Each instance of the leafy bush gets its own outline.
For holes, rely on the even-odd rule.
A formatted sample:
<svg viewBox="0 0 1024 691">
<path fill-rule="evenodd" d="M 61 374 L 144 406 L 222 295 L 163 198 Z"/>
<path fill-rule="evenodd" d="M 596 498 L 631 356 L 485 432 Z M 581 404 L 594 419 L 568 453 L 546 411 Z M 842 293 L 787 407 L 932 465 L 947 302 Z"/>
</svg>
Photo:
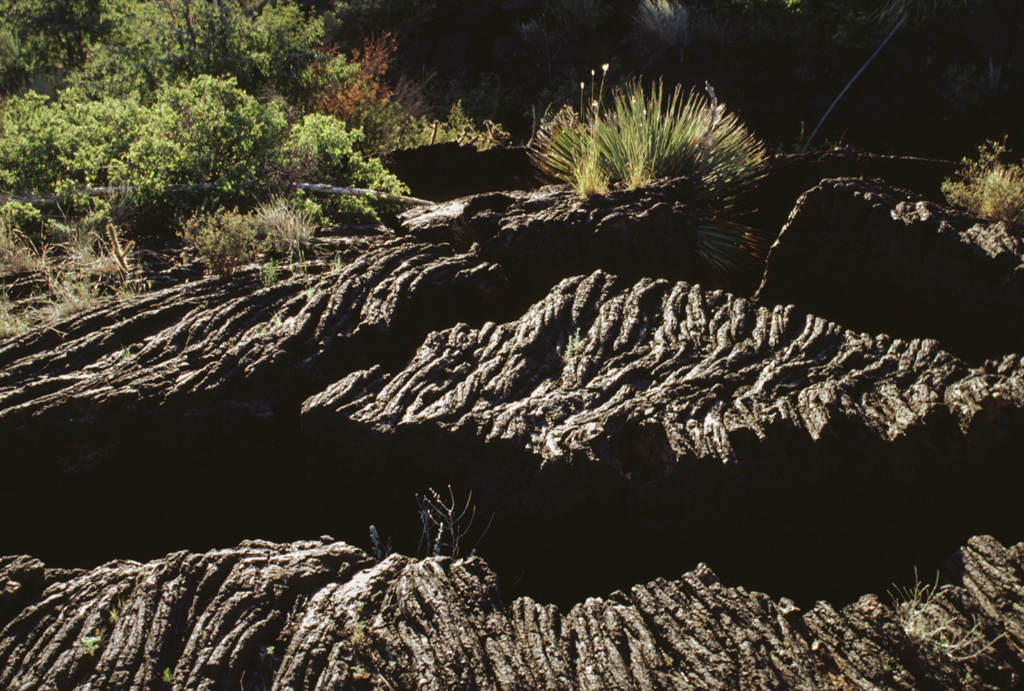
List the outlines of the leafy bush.
<svg viewBox="0 0 1024 691">
<path fill-rule="evenodd" d="M 312 114 L 304 117 L 303 121 L 293 126 L 283 148 L 283 155 L 286 167 L 320 183 L 361 187 L 387 193 L 402 194 L 408 191 L 404 184 L 385 169 L 378 159 L 366 160 L 355 148 L 363 135 L 360 129 L 349 130 L 344 123 L 331 116 Z M 363 218 L 377 218 L 377 212 L 389 206 L 385 203 L 361 197 L 341 197 L 332 202 L 336 210 L 355 214 Z"/>
<path fill-rule="evenodd" d="M 223 79 L 202 75 L 183 85 L 166 87 L 162 89 L 146 123 L 140 129 L 138 139 L 132 143 L 123 159 L 112 162 L 114 183 L 135 185 L 144 199 L 158 200 L 168 185 L 210 183 L 225 189 L 238 188 L 262 179 L 274 164 L 277 143 L 286 129 L 286 122 L 279 103 L 262 104 L 236 86 L 234 79 Z"/>
<path fill-rule="evenodd" d="M 42 229 L 43 217 L 42 212 L 32 205 L 19 202 L 8 202 L 0 206 L 0 221 L 7 228 L 34 235 L 39 233 Z"/>
<path fill-rule="evenodd" d="M 0 92 L 11 94 L 23 94 L 28 90 L 55 95 L 58 82 L 67 71 L 80 68 L 88 58 L 91 44 L 106 38 L 114 28 L 123 3 L 118 0 L 20 0 L 5 3 L 0 20 Z"/>
<path fill-rule="evenodd" d="M 948 203 L 962 208 L 979 217 L 991 220 L 1024 225 L 1024 166 L 1005 164 L 1003 160 L 1008 152 L 1004 143 L 989 141 L 978 148 L 978 160 L 964 159 L 959 180 L 946 180 L 941 187 Z"/>
<path fill-rule="evenodd" d="M 164 87 L 152 107 L 143 106 L 135 96 L 90 101 L 77 89 L 68 89 L 53 103 L 35 93 L 9 99 L 0 113 L 0 187 L 21 192 L 63 192 L 103 185 L 136 185 L 139 205 L 159 200 L 168 185 L 213 183 L 227 187 L 247 184 L 261 179 L 276 155 L 275 147 L 286 127 L 282 110 L 276 103 L 262 104 L 238 88 L 233 79 L 220 79 L 203 75 L 186 84 Z"/>
<path fill-rule="evenodd" d="M 320 59 L 324 33 L 322 20 L 314 15 L 306 15 L 294 2 L 276 1 L 262 3 L 258 12 L 248 12 L 251 3 L 234 0 L 214 2 L 191 0 L 163 0 L 159 2 L 127 2 L 119 14 L 117 27 L 98 45 L 75 80 L 93 96 L 122 96 L 135 91 L 146 101 L 163 85 L 188 81 L 201 75 L 233 76 L 242 90 L 256 96 L 271 92 L 293 96 L 303 91 L 305 72 Z"/>
<path fill-rule="evenodd" d="M 105 168 L 112 156 L 97 156 L 97 149 L 122 152 L 127 148 L 127 138 L 137 129 L 139 110 L 137 103 L 82 103 L 77 101 L 75 92 L 68 91 L 57 102 L 49 102 L 46 97 L 33 93 L 8 99 L 0 112 L 0 186 L 9 190 L 26 192 L 55 190 L 65 180 L 82 184 L 105 181 Z M 117 137 L 116 130 L 130 130 Z"/>
<path fill-rule="evenodd" d="M 362 49 L 354 51 L 350 63 L 334 61 L 317 67 L 317 74 L 328 72 L 333 75 L 325 79 L 321 93 L 314 100 L 314 105 L 319 112 L 331 115 L 346 123 L 350 129 L 361 128 L 364 135 L 358 144 L 358 149 L 365 153 L 384 151 L 418 144 L 422 136 L 422 126 L 418 119 L 409 113 L 395 100 L 393 91 L 385 81 L 385 76 L 397 48 L 395 40 L 389 36 L 365 39 Z"/>
<path fill-rule="evenodd" d="M 181 230 L 181 237 L 194 246 L 202 259 L 212 271 L 218 274 L 230 274 L 238 267 L 254 259 L 258 250 L 257 229 L 252 217 L 241 214 L 236 210 L 220 209 L 211 213 L 205 213 L 194 216 L 185 223 Z"/>
</svg>

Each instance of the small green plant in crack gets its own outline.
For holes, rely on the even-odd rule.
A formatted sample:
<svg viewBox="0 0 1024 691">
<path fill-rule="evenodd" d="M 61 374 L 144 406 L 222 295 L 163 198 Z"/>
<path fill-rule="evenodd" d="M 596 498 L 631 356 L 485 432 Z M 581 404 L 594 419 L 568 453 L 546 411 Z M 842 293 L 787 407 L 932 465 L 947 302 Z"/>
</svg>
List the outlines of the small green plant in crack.
<svg viewBox="0 0 1024 691">
<path fill-rule="evenodd" d="M 357 645 L 363 641 L 365 637 L 366 623 L 362 621 L 358 621 L 353 625 L 350 639 L 352 643 Z"/>
<path fill-rule="evenodd" d="M 263 283 L 266 286 L 270 286 L 277 282 L 279 275 L 277 260 L 271 259 L 267 263 L 262 265 L 260 270 Z"/>
<path fill-rule="evenodd" d="M 174 672 L 168 667 L 162 671 L 161 676 L 161 681 L 169 684 L 174 682 L 175 678 Z"/>
<path fill-rule="evenodd" d="M 1002 634 L 987 642 L 979 622 L 963 622 L 941 606 L 937 597 L 942 591 L 938 583 L 938 573 L 933 584 L 921 583 L 915 568 L 915 581 L 912 587 L 895 587 L 890 595 L 904 631 L 910 639 L 920 645 L 928 647 L 954 661 L 962 662 L 974 659 L 1006 634 Z"/>
<path fill-rule="evenodd" d="M 98 652 L 103 640 L 103 636 L 88 636 L 80 638 L 78 645 L 88 655 L 93 656 Z"/>
<path fill-rule="evenodd" d="M 580 329 L 577 328 L 574 334 L 570 336 L 565 347 L 561 354 L 564 361 L 569 361 L 578 350 L 582 344 L 583 340 L 580 335 Z"/>
<path fill-rule="evenodd" d="M 124 603 L 122 598 L 118 598 L 118 599 L 107 615 L 108 622 L 113 626 L 117 624 L 124 607 Z M 129 359 L 134 356 L 129 352 L 127 347 L 122 347 L 122 357 Z"/>
</svg>

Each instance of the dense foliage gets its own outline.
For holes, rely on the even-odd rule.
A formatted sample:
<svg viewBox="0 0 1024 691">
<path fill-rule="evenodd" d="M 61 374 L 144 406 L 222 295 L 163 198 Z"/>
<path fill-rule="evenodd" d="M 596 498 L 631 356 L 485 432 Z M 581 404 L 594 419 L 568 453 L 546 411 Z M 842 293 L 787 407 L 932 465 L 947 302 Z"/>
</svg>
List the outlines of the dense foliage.
<svg viewBox="0 0 1024 691">
<path fill-rule="evenodd" d="M 385 76 L 395 45 L 390 39 L 367 40 L 348 55 L 334 42 L 342 18 L 371 25 L 391 20 L 396 3 L 342 3 L 325 16 L 303 8 L 293 0 L 158 0 L 20 0 L 0 20 L 0 89 L 7 95 L 0 106 L 0 190 L 20 196 L 56 194 L 65 200 L 90 187 L 132 187 L 132 205 L 183 212 L 213 196 L 215 203 L 238 203 L 244 195 L 259 197 L 287 191 L 289 183 L 310 182 L 370 188 L 391 193 L 404 191 L 403 184 L 385 171 L 373 156 L 392 147 L 460 137 L 472 124 L 456 120 L 461 110 L 432 127 L 423 113 L 410 112 L 397 102 Z M 333 204 L 335 209 L 372 217 L 387 204 L 363 197 Z M 205 195 L 181 194 L 187 187 L 202 189 Z"/>
</svg>

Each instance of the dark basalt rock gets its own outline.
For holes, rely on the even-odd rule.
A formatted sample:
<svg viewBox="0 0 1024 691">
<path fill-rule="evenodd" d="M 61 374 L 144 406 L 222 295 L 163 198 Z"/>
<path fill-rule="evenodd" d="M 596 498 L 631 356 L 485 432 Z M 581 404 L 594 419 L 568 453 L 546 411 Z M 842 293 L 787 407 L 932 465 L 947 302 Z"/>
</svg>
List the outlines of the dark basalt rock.
<svg viewBox="0 0 1024 691">
<path fill-rule="evenodd" d="M 448 244 L 500 265 L 520 297 L 530 296 L 522 308 L 541 298 L 561 279 L 602 269 L 632 281 L 645 277 L 697 281 L 709 279 L 696 257 L 697 217 L 687 203 L 695 198 L 695 187 L 690 179 L 662 179 L 637 190 L 617 190 L 581 199 L 569 185 L 553 185 L 529 192 L 509 191 L 474 196 L 403 212 L 397 232 L 427 242 Z"/>
<path fill-rule="evenodd" d="M 487 194 L 408 213 L 399 230 L 349 236 L 340 269 L 323 260 L 268 287 L 253 270 L 174 286 L 0 343 L 0 554 L 32 554 L 53 565 L 88 566 L 117 555 L 143 559 L 183 547 L 199 551 L 252 535 L 283 541 L 323 533 L 363 536 L 371 522 L 404 550 L 419 531 L 413 495 L 449 485 L 460 500 L 471 490 L 481 523 L 494 516 L 481 550 L 520 592 L 564 604 L 711 562 L 725 578 L 803 602 L 885 589 L 895 575 L 941 558 L 974 533 L 1020 536 L 1018 452 L 1024 440 L 1024 357 L 1009 354 L 973 368 L 932 341 L 852 332 L 789 305 L 759 307 L 732 295 L 699 287 L 690 182 L 670 179 L 647 188 L 580 200 L 566 187 Z M 280 574 L 244 577 L 277 584 L 238 605 L 258 613 L 223 643 L 184 641 L 138 680 L 184 659 L 189 688 L 265 686 L 252 662 L 289 670 L 278 688 L 305 688 L 329 672 L 338 684 L 373 685 L 366 671 L 410 665 L 397 684 L 471 685 L 491 673 L 513 680 L 549 663 L 510 656 L 504 669 L 484 662 L 469 637 L 462 657 L 432 657 L 422 625 L 401 629 L 386 658 L 318 644 L 318 625 L 299 610 L 341 564 L 385 581 L 406 582 L 392 597 L 410 612 L 423 603 L 417 582 L 359 566 L 365 555 L 344 551 L 301 590 L 275 580 Z M 716 679 L 761 672 L 676 648 L 666 657 L 628 642 L 646 640 L 639 623 L 602 643 L 561 621 L 551 625 L 563 652 L 543 678 L 549 686 L 645 684 L 632 660 L 662 660 L 641 672 L 670 687 L 679 666 Z M 0 641 L 0 662 L 14 659 L 51 633 L 28 634 L 59 585 L 94 577 L 49 569 L 28 558 L 3 558 L 0 625 L 19 634 Z M 69 653 L 48 649 L 35 673 L 62 689 L 88 678 L 94 656 L 79 646 Z M 495 638 L 533 636 L 531 625 L 503 630 L 492 590 L 466 600 L 435 583 L 439 603 L 449 597 L 495 625 Z M 134 589 L 151 578 L 142 566 L 110 565 L 101 597 L 119 594 L 122 566 Z M 64 627 L 45 619 L 62 646 L 93 635 L 100 618 Z M 320 603 L 325 613 L 368 586 L 357 575 Z M 274 661 L 308 622 L 308 656 Z M 611 621 L 631 605 L 618 594 L 592 616 Z M 839 671 L 873 680 L 874 667 L 835 661 Z M 265 625 L 270 600 L 287 591 L 280 617 Z M 579 655 L 607 660 L 584 674 L 575 665 Z M 108 673 L 121 681 L 132 663 L 118 659 Z M 94 600 L 69 598 L 83 618 Z M 494 579 L 475 566 L 458 579 Z M 901 652 L 917 679 L 931 674 Z M 743 630 L 760 631 L 758 620 L 738 616 Z M 457 611 L 431 603 L 423 617 Z M 477 631 L 453 614 L 452 630 Z M 357 631 L 334 628 L 339 646 Z M 160 641 L 187 628 L 180 617 Z M 254 545 L 260 555 L 292 549 Z M 839 624 L 825 611 L 820 628 Z M 869 650 L 851 639 L 844 650 Z"/>
<path fill-rule="evenodd" d="M 282 544 L 252 542 L 203 554 L 179 552 L 148 563 L 115 561 L 86 572 L 54 572 L 27 558 L 0 561 L 0 594 L 25 591 L 26 575 L 46 584 L 19 598 L 14 612 L 0 623 L 0 687 L 22 691 L 53 690 L 128 691 L 158 690 L 383 688 L 408 691 L 498 689 L 563 690 L 609 688 L 730 690 L 884 688 L 898 690 L 1018 689 L 1024 666 L 1021 603 L 1024 599 L 1024 543 L 1008 549 L 990 537 L 975 537 L 950 560 L 949 580 L 917 616 L 930 625 L 948 617 L 950 636 L 962 637 L 975 626 L 975 642 L 955 652 L 943 651 L 938 640 L 908 635 L 905 606 L 897 609 L 871 594 L 839 610 L 822 601 L 804 612 L 791 601 L 724 585 L 704 564 L 675 580 L 660 579 L 574 605 L 568 612 L 523 596 L 505 605 L 496 575 L 479 558 L 414 560 L 395 554 L 376 564 L 359 550 L 329 539 Z"/>
<path fill-rule="evenodd" d="M 390 237 L 355 238 L 360 256 L 338 271 L 323 263 L 265 288 L 256 269 L 191 283 L 98 308 L 63 323 L 0 342 L 0 438 L 4 439 L 0 467 L 0 553 L 53 550 L 72 564 L 98 546 L 108 556 L 130 549 L 167 549 L 169 544 L 187 544 L 212 529 L 237 538 L 251 533 L 254 524 L 271 530 L 292 512 L 303 482 L 291 459 L 299 455 L 298 412 L 301 401 L 355 368 L 381 364 L 392 368 L 406 361 L 428 331 L 462 320 L 482 322 L 482 309 L 505 288 L 499 268 L 443 247 Z M 96 529 L 109 520 L 122 528 L 112 534 Z M 166 504 L 160 512 L 151 511 L 154 500 Z M 138 517 L 125 524 L 123 517 L 135 511 Z M 225 500 L 226 493 L 238 493 L 239 500 Z M 268 508 L 252 504 L 259 498 Z"/>
<path fill-rule="evenodd" d="M 911 190 L 928 201 L 942 202 L 941 184 L 946 179 L 956 176 L 959 164 L 950 161 L 906 156 L 890 156 L 844 150 L 832 150 L 799 154 L 780 154 L 771 157 L 765 176 L 753 191 L 749 199 L 750 206 L 757 210 L 754 224 L 766 231 L 776 233 L 782 228 L 801 195 L 827 179 L 853 177 L 884 180 L 896 188 Z"/>
<path fill-rule="evenodd" d="M 463 325 L 430 335 L 405 369 L 390 373 L 380 367 L 354 372 L 303 404 L 302 427 L 315 486 L 325 488 L 369 523 L 410 512 L 395 500 L 446 482 L 472 492 L 484 515 L 495 515 L 488 541 L 502 545 L 492 562 L 509 572 L 527 571 L 523 587 L 554 599 L 578 597 L 705 560 L 747 582 L 777 592 L 780 587 L 807 597 L 848 596 L 843 574 L 858 572 L 860 583 L 889 578 L 895 565 L 911 566 L 967 531 L 992 526 L 1018 532 L 1023 526 L 1015 507 L 1021 472 L 1017 459 L 1024 440 L 1024 359 L 1012 356 L 974 370 L 930 341 L 906 341 L 855 333 L 786 305 L 767 310 L 726 294 L 683 283 L 646 280 L 631 285 L 601 272 L 564 281 L 516 322 L 473 329 Z M 391 524 L 395 534 L 413 534 L 412 525 Z M 546 577 L 553 569 L 566 576 L 561 583 Z"/>
<path fill-rule="evenodd" d="M 465 196 L 502 190 L 525 190 L 535 186 L 536 174 L 524 147 L 496 147 L 480 151 L 469 144 L 445 143 L 389 152 L 382 157 L 385 167 L 407 185 L 412 196 L 433 201 L 446 201 Z"/>
<path fill-rule="evenodd" d="M 1024 352 L 1024 324 L 1018 315 L 1024 314 L 1024 240 L 1017 229 L 998 223 L 984 222 L 927 201 L 921 201 L 877 181 L 842 179 L 825 181 L 803 195 L 770 253 L 765 274 L 755 300 L 768 305 L 790 303 L 851 328 L 903 337 L 937 338 L 946 349 L 975 363 L 1011 352 Z"/>
</svg>

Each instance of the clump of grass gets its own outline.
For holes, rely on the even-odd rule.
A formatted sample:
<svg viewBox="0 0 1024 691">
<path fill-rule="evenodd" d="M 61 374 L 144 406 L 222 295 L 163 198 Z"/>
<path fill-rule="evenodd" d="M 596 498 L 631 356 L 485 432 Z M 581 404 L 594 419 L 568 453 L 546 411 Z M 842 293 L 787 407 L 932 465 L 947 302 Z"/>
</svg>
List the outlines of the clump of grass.
<svg viewBox="0 0 1024 691">
<path fill-rule="evenodd" d="M 182 238 L 193 245 L 206 265 L 215 273 L 223 275 L 230 274 L 237 268 L 253 260 L 259 248 L 256 225 L 251 217 L 240 213 L 236 210 L 220 209 L 212 213 L 196 215 L 186 221 L 180 232 Z"/>
<path fill-rule="evenodd" d="M 29 328 L 29 323 L 24 314 L 18 310 L 16 308 L 5 295 L 0 295 L 0 338 L 17 335 L 23 332 Z"/>
<path fill-rule="evenodd" d="M 14 202 L 0 206 L 0 274 L 41 270 L 44 266 L 39 253 L 31 238 L 33 234 L 31 228 L 38 230 L 42 225 L 42 216 L 37 210 L 30 206 Z M 26 226 L 31 229 L 26 233 Z"/>
<path fill-rule="evenodd" d="M 18 272 L 41 270 L 42 264 L 39 255 L 34 249 L 28 237 L 17 227 L 0 217 L 0 273 L 20 273 Z"/>
<path fill-rule="evenodd" d="M 252 217 L 258 235 L 265 237 L 270 246 L 277 250 L 282 250 L 292 254 L 296 253 L 311 241 L 317 226 L 312 209 L 301 207 L 282 197 L 276 197 L 256 208 Z"/>
<path fill-rule="evenodd" d="M 989 141 L 978 148 L 978 160 L 964 159 L 959 180 L 946 180 L 942 186 L 942 191 L 950 204 L 964 209 L 976 216 L 989 220 L 1024 225 L 1024 166 L 1003 163 L 1009 151 L 1003 143 Z"/>
<path fill-rule="evenodd" d="M 979 622 L 962 622 L 940 605 L 939 596 L 944 590 L 938 586 L 938 573 L 934 584 L 921 583 L 915 568 L 915 581 L 913 587 L 897 588 L 890 595 L 904 631 L 911 640 L 920 645 L 928 647 L 955 661 L 968 661 L 978 656 L 998 640 L 986 641 Z"/>
<path fill-rule="evenodd" d="M 684 48 L 688 47 L 691 39 L 690 11 L 685 5 L 671 0 L 640 0 L 634 15 L 634 31 L 639 50 L 650 58 L 661 52 L 670 49 L 678 49 L 680 62 L 682 61 Z"/>
<path fill-rule="evenodd" d="M 98 287 L 87 280 L 80 279 L 67 272 L 56 270 L 47 271 L 48 292 L 51 297 L 51 302 L 43 311 L 46 319 L 59 320 L 83 312 L 96 306 L 100 299 Z"/>
</svg>

